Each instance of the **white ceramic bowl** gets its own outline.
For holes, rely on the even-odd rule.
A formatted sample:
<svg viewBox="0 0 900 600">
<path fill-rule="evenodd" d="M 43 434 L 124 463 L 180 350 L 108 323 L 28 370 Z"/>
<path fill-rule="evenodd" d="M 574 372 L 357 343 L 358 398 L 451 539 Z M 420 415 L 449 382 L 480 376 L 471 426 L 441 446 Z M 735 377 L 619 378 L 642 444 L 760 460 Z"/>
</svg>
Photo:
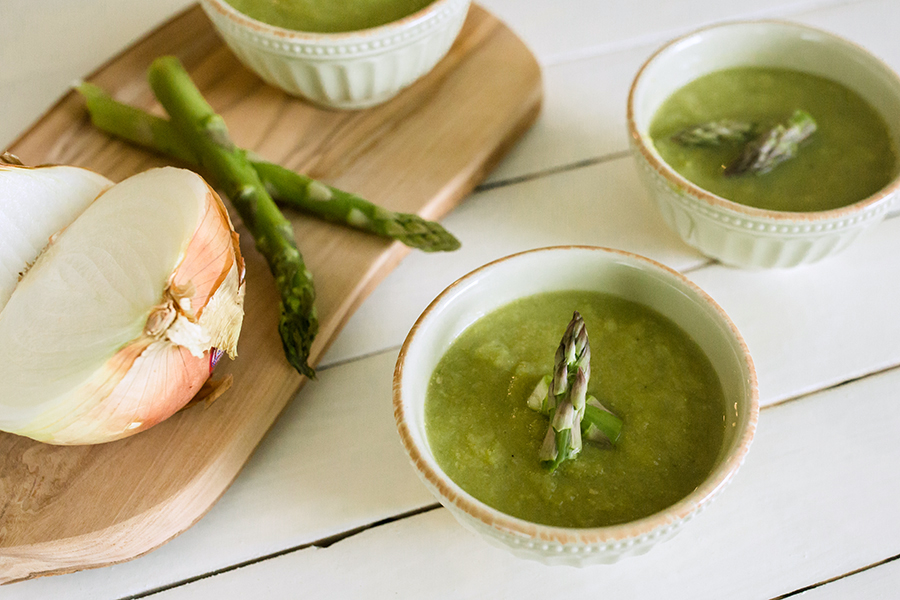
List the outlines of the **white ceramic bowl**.
<svg viewBox="0 0 900 600">
<path fill-rule="evenodd" d="M 705 191 L 681 176 L 665 163 L 656 150 L 648 133 L 652 118 L 661 104 L 674 92 L 698 77 L 719 70 L 741 66 L 775 67 L 802 71 L 832 79 L 856 91 L 881 114 L 888 126 L 895 148 L 900 150 L 900 80 L 889 67 L 861 47 L 829 33 L 787 22 L 758 21 L 729 23 L 705 28 L 670 42 L 651 56 L 638 72 L 629 94 L 627 118 L 630 142 L 640 173 L 666 221 L 685 241 L 706 254 L 730 265 L 754 268 L 787 267 L 814 262 L 843 249 L 863 231 L 882 220 L 899 194 L 900 176 L 872 196 L 844 208 L 818 212 L 782 212 L 746 207 Z"/>
<path fill-rule="evenodd" d="M 201 5 L 226 43 L 242 62 L 267 82 L 293 95 L 301 96 L 321 106 L 340 109 L 360 109 L 385 102 L 431 70 L 447 53 L 465 21 L 471 0 L 437 0 L 418 12 L 397 21 L 373 28 L 343 33 L 308 33 L 272 26 L 243 15 L 222 0 L 201 0 Z"/>
<path fill-rule="evenodd" d="M 755 371 L 745 343 L 728 317 L 711 298 L 680 274 L 650 260 L 624 252 L 601 248 L 568 246 L 529 251 L 495 261 L 468 274 L 444 290 L 422 314 L 410 332 L 400 352 L 393 380 L 393 405 L 400 436 L 414 467 L 426 486 L 461 523 L 494 544 L 508 549 L 520 556 L 552 564 L 582 565 L 614 562 L 623 557 L 644 553 L 654 544 L 673 535 L 716 497 L 736 473 L 748 450 L 756 428 L 759 407 Z M 672 319 L 698 343 L 714 366 L 724 389 L 729 420 L 725 442 L 712 472 L 698 488 L 676 504 L 649 517 L 619 525 L 595 528 L 565 528 L 536 524 L 504 514 L 472 497 L 445 474 L 432 454 L 426 434 L 424 416 L 425 394 L 434 368 L 455 338 L 478 318 L 514 300 L 543 292 L 573 289 L 603 291 L 643 304 Z"/>
</svg>

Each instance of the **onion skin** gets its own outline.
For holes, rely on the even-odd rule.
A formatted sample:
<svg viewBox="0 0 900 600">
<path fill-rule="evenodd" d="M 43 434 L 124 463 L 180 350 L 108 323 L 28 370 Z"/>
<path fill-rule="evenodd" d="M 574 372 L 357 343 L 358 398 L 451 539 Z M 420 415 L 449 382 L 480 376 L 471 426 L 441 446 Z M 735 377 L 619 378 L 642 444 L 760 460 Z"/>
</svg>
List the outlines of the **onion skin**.
<svg viewBox="0 0 900 600">
<path fill-rule="evenodd" d="M 225 207 L 218 195 L 197 175 L 188 171 L 166 167 L 135 176 L 151 183 L 175 177 L 181 187 L 185 181 L 194 195 L 184 201 L 201 202 L 199 221 L 181 258 L 161 293 L 159 304 L 148 312 L 144 329 L 138 336 L 115 351 L 110 359 L 93 370 L 81 384 L 46 403 L 36 417 L 6 430 L 47 443 L 65 445 L 93 444 L 117 440 L 144 430 L 168 418 L 191 401 L 210 376 L 218 348 L 234 357 L 243 314 L 244 264 L 233 227 Z"/>
</svg>

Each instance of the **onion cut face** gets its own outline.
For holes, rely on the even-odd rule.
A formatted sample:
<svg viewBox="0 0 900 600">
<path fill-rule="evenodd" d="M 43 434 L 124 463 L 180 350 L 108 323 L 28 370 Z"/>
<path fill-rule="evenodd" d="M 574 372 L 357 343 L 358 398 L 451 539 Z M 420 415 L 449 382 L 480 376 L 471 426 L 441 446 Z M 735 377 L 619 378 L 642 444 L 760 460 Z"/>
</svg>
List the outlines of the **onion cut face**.
<svg viewBox="0 0 900 600">
<path fill-rule="evenodd" d="M 244 266 L 234 231 L 222 201 L 203 179 L 190 171 L 168 167 L 144 172 L 106 189 L 81 214 L 57 234 L 23 276 L 0 312 L 0 429 L 53 444 L 87 444 L 115 440 L 143 430 L 171 416 L 191 400 L 210 375 L 215 348 L 234 356 L 243 315 Z"/>
<path fill-rule="evenodd" d="M 51 236 L 74 221 L 101 192 L 114 184 L 110 180 L 89 170 L 70 166 L 51 166 L 34 168 L 0 164 L 0 311 L 5 305 L 16 286 L 18 279 L 37 258 L 46 246 Z"/>
</svg>

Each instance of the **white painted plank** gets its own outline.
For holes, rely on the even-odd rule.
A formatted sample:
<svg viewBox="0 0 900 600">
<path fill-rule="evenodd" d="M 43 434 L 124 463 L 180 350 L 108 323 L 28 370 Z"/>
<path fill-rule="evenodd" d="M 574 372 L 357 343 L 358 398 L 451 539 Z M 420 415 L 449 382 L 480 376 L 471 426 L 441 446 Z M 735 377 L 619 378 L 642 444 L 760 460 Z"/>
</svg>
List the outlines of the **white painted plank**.
<svg viewBox="0 0 900 600">
<path fill-rule="evenodd" d="M 62 598 L 92 600 L 124 597 L 320 539 L 436 502 L 414 474 L 396 433 L 391 404 L 391 379 L 396 351 L 320 372 L 318 381 L 310 384 L 290 403 L 233 484 L 209 513 L 188 531 L 154 552 L 129 562 L 100 569 L 18 583 L 0 588 L 0 599 Z"/>
<path fill-rule="evenodd" d="M 462 248 L 452 253 L 434 254 L 412 253 L 378 287 L 351 318 L 322 361 L 326 365 L 400 345 L 419 314 L 441 290 L 467 272 L 494 259 L 524 250 L 545 246 L 577 244 L 607 246 L 639 253 L 678 269 L 695 267 L 708 261 L 669 230 L 641 186 L 631 157 L 474 194 L 443 221 L 448 229 L 460 237 Z"/>
<path fill-rule="evenodd" d="M 881 600 L 891 598 L 896 598 L 900 585 L 900 561 L 894 560 L 888 563 L 879 565 L 820 586 L 806 592 L 801 596 L 802 600 L 844 600 L 848 599 L 859 600 Z"/>
<path fill-rule="evenodd" d="M 325 549 L 304 550 L 189 584 L 159 595 L 160 600 L 265 597 L 323 597 L 340 590 L 340 598 L 478 598 L 599 597 L 614 591 L 615 598 L 727 598 L 737 600 L 775 597 L 879 561 L 900 552 L 900 520 L 895 518 L 900 482 L 896 477 L 900 448 L 896 442 L 900 413 L 895 408 L 900 369 L 763 411 L 756 441 L 740 474 L 718 500 L 679 535 L 641 557 L 630 558 L 615 565 L 584 568 L 548 567 L 516 558 L 489 545 L 462 528 L 442 509 L 376 528 Z"/>
<path fill-rule="evenodd" d="M 641 65 L 656 46 L 642 46 L 582 60 L 549 66 L 543 69 L 544 97 L 540 115 L 533 126 L 487 179 L 488 182 L 506 181 L 527 175 L 620 153 L 627 152 L 626 109 L 630 85 Z"/>
<path fill-rule="evenodd" d="M 758 18 L 775 18 L 839 3 L 839 0 L 767 0 L 722 2 L 715 0 L 681 0 L 666 2 L 655 0 L 632 0 L 628 2 L 597 2 L 593 0 L 559 0 L 555 2 L 523 2 L 519 0 L 483 0 L 482 4 L 505 21 L 525 40 L 542 63 L 548 65 L 619 50 L 641 43 L 652 43 L 671 38 L 688 30 L 723 20 Z"/>
<path fill-rule="evenodd" d="M 900 218 L 891 218 L 866 233 L 843 253 L 814 265 L 789 270 L 747 271 L 717 265 L 692 272 L 689 276 L 716 300 L 731 317 L 747 341 L 758 373 L 761 403 L 769 404 L 900 364 L 900 311 L 897 304 L 900 299 Z"/>
</svg>

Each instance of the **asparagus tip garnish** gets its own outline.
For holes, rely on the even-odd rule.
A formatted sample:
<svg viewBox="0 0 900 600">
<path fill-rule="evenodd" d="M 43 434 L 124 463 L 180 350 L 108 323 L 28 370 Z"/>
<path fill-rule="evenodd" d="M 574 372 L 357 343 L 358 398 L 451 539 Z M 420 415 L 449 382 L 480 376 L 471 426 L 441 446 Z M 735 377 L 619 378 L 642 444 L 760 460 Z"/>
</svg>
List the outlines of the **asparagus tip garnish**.
<svg viewBox="0 0 900 600">
<path fill-rule="evenodd" d="M 740 156 L 725 168 L 724 175 L 728 177 L 741 175 L 747 173 L 765 174 L 780 164 L 796 156 L 801 143 L 810 137 L 817 129 L 816 122 L 810 114 L 801 110 L 796 110 L 785 124 L 779 124 L 762 134 L 746 146 Z"/>
<path fill-rule="evenodd" d="M 585 350 L 589 346 L 583 319 L 576 310 L 566 329 L 556 353 L 554 372 L 548 390 L 549 409 L 553 411 L 547 437 L 553 432 L 555 443 L 551 444 L 546 438 L 539 457 L 551 473 L 564 461 L 574 457 L 581 451 L 581 421 L 583 417 L 587 383 L 584 369 L 578 364 Z"/>
<path fill-rule="evenodd" d="M 754 123 L 726 119 L 691 126 L 681 130 L 672 136 L 672 140 L 682 145 L 710 147 L 719 146 L 725 143 L 745 143 L 754 137 L 758 131 Z"/>
<path fill-rule="evenodd" d="M 604 446 L 612 446 L 618 443 L 624 421 L 605 408 L 594 396 L 587 395 L 587 387 L 590 376 L 590 346 L 584 321 L 576 310 L 556 351 L 553 375 L 546 375 L 541 378 L 526 402 L 529 408 L 550 417 L 550 424 L 539 452 L 539 459 L 552 474 L 565 460 L 575 457 L 581 451 L 583 439 Z"/>
</svg>

